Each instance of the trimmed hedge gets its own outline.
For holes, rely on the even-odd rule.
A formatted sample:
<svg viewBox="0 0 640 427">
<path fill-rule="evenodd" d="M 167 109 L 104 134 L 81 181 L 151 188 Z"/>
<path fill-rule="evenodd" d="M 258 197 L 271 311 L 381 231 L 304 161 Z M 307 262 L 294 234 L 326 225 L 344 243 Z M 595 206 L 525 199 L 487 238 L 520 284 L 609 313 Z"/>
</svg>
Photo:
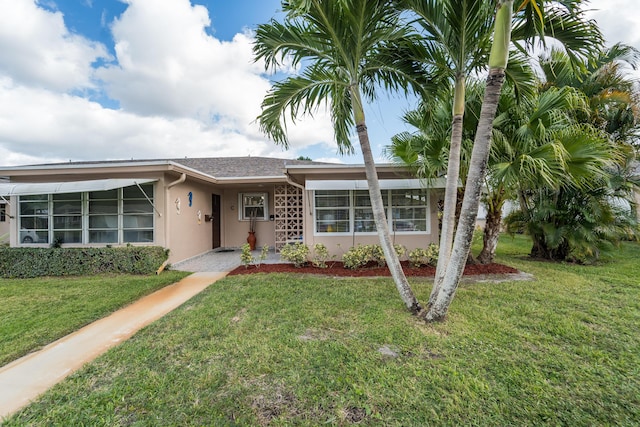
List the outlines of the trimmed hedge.
<svg viewBox="0 0 640 427">
<path fill-rule="evenodd" d="M 130 274 L 150 274 L 156 271 L 168 257 L 168 251 L 161 247 L 130 247 L 76 248 L 0 248 L 0 278 L 30 278 L 46 276 L 67 276 L 90 275 L 105 273 Z"/>
</svg>

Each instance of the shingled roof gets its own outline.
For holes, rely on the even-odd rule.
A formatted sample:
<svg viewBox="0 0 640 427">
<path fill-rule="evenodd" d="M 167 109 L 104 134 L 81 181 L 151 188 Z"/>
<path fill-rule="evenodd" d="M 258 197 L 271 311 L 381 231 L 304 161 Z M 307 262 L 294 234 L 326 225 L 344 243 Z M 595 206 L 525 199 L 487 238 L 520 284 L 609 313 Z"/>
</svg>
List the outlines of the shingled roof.
<svg viewBox="0 0 640 427">
<path fill-rule="evenodd" d="M 218 178 L 276 177 L 283 177 L 285 166 L 292 165 L 333 165 L 330 163 L 302 160 L 247 156 L 245 157 L 222 157 L 200 158 L 150 159 L 113 160 L 97 161 L 84 161 L 21 166 L 13 167 L 13 169 L 47 167 L 78 167 L 87 166 L 132 165 L 148 163 L 163 163 L 172 162 Z"/>
<path fill-rule="evenodd" d="M 170 159 L 174 162 L 210 175 L 217 178 L 232 177 L 258 177 L 283 176 L 286 165 L 327 165 L 331 163 L 317 162 L 313 161 L 259 157 L 221 157 L 219 158 L 194 158 Z"/>
</svg>

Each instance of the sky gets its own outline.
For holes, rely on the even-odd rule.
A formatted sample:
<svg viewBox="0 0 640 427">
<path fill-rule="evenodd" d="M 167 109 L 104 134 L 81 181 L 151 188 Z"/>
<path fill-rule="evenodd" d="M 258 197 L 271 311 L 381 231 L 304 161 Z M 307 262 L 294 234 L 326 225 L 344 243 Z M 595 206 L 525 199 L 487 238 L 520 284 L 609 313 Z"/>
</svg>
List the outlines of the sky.
<svg viewBox="0 0 640 427">
<path fill-rule="evenodd" d="M 0 0 L 0 166 L 91 160 L 140 159 L 235 156 L 309 157 L 315 160 L 348 163 L 362 163 L 361 155 L 342 156 L 338 153 L 328 116 L 322 111 L 287 128 L 291 147 L 286 151 L 267 139 L 260 131 L 256 122 L 262 100 L 276 77 L 265 72 L 264 64 L 252 59 L 252 31 L 259 24 L 280 16 L 280 0 Z M 588 16 L 597 20 L 609 44 L 621 41 L 640 49 L 640 0 L 592 0 Z M 383 149 L 393 135 L 408 129 L 401 119 L 403 113 L 414 106 L 412 99 L 384 97 L 366 109 L 371 142 L 376 159 L 384 162 Z M 276 76 L 280 78 L 297 70 L 283 69 Z"/>
</svg>

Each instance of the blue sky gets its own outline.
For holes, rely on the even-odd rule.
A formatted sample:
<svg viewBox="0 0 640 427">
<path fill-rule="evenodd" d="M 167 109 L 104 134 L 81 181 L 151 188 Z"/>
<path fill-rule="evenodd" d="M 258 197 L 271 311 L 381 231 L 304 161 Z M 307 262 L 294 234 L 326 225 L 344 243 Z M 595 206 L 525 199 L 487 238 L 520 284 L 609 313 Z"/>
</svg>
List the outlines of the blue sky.
<svg viewBox="0 0 640 427">
<path fill-rule="evenodd" d="M 0 0 L 0 166 L 74 160 L 262 155 L 292 158 L 302 155 L 318 160 L 361 164 L 361 155 L 338 156 L 328 116 L 323 111 L 289 128 L 290 150 L 284 151 L 269 141 L 260 133 L 254 120 L 273 77 L 265 74 L 263 65 L 253 63 L 251 29 L 277 15 L 280 5 L 277 0 Z M 640 49 L 640 5 L 638 0 L 593 0 L 591 16 L 597 19 L 609 41 L 624 41 Z M 394 134 L 407 129 L 399 118 L 414 102 L 398 97 L 390 100 L 385 98 L 367 108 L 367 120 L 374 153 L 381 161 L 383 148 Z"/>
</svg>

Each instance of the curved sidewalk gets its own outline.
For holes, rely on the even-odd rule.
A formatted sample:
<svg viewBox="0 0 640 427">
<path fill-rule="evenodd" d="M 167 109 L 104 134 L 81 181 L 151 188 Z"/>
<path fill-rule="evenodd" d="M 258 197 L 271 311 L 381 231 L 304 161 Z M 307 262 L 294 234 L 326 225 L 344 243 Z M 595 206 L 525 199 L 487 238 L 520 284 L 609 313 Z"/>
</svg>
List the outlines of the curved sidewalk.
<svg viewBox="0 0 640 427">
<path fill-rule="evenodd" d="M 227 272 L 203 272 L 190 275 L 179 282 L 165 287 L 87 326 L 48 345 L 41 350 L 25 356 L 0 368 L 0 421 L 14 413 L 54 385 L 112 347 L 131 337 L 134 333 L 178 307 L 216 281 L 226 276 Z"/>
</svg>

